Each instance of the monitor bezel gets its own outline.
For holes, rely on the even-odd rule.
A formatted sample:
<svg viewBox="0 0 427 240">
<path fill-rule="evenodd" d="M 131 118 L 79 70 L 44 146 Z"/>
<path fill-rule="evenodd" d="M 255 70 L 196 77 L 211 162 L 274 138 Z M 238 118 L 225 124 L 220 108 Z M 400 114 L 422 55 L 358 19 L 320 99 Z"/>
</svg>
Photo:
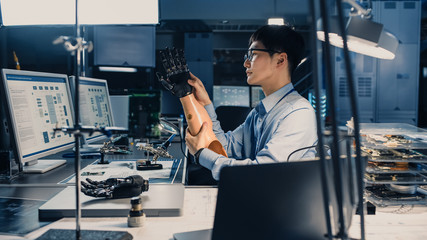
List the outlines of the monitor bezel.
<svg viewBox="0 0 427 240">
<path fill-rule="evenodd" d="M 9 128 L 13 150 L 16 158 L 20 160 L 19 161 L 23 167 L 25 163 L 47 156 L 60 152 L 64 150 L 70 149 L 74 146 L 75 142 L 74 137 L 71 142 L 66 143 L 61 146 L 52 148 L 41 153 L 36 153 L 28 157 L 24 158 L 19 139 L 15 117 L 15 113 L 12 106 L 11 97 L 9 91 L 8 92 L 9 87 L 6 76 L 9 74 L 16 75 L 28 76 L 29 75 L 39 77 L 44 77 L 61 78 L 65 79 L 65 85 L 68 96 L 68 100 L 70 104 L 70 112 L 71 120 L 70 127 L 74 127 L 74 108 L 71 96 L 70 88 L 68 80 L 68 76 L 64 74 L 41 72 L 20 70 L 8 69 L 2 69 L 2 84 L 6 109 L 5 109 L 7 121 L 9 122 Z"/>
<path fill-rule="evenodd" d="M 106 88 L 107 99 L 108 107 L 110 111 L 110 119 L 111 127 L 115 126 L 113 114 L 113 110 L 112 108 L 110 94 L 109 95 L 108 81 L 105 79 L 101 79 L 88 77 L 84 77 L 80 76 L 78 80 L 91 81 L 100 83 L 104 83 Z M 107 135 L 106 137 L 103 133 L 96 132 L 91 136 L 89 137 L 85 135 L 82 135 L 86 143 L 92 143 L 107 139 Z M 75 93 L 75 76 L 70 76 L 69 78 L 70 88 L 72 96 L 73 104 L 76 104 L 74 103 Z M 81 122 L 81 116 L 82 112 L 80 107 L 79 121 Z M 81 84 L 78 85 L 81 86 Z"/>
</svg>

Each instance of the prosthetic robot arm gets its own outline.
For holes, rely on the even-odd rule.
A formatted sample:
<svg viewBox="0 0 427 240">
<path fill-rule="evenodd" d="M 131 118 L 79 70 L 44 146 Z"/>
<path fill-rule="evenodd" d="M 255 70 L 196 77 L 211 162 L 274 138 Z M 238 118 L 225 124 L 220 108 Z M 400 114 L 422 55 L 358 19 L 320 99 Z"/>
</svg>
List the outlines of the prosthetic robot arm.
<svg viewBox="0 0 427 240">
<path fill-rule="evenodd" d="M 138 175 L 134 175 L 124 178 L 109 178 L 103 181 L 94 181 L 88 178 L 87 177 L 87 182 L 81 181 L 82 186 L 81 191 L 86 195 L 94 197 L 100 197 L 117 199 L 118 198 L 127 198 L 131 197 L 138 196 L 143 192 L 148 191 L 149 187 L 149 182 Z"/>
<path fill-rule="evenodd" d="M 209 144 L 208 148 L 213 151 L 226 157 L 227 155 L 222 145 L 216 137 L 212 129 L 212 122 L 207 112 L 201 104 L 197 101 L 192 92 L 192 88 L 187 82 L 190 77 L 189 70 L 182 50 L 175 49 L 171 50 L 166 47 L 166 50 L 160 52 L 163 66 L 166 72 L 166 77 L 163 77 L 161 74 L 157 73 L 157 77 L 164 87 L 180 99 L 188 125 L 190 133 L 197 134 L 200 130 L 203 122 L 208 122 L 208 136 L 207 136 Z"/>
</svg>

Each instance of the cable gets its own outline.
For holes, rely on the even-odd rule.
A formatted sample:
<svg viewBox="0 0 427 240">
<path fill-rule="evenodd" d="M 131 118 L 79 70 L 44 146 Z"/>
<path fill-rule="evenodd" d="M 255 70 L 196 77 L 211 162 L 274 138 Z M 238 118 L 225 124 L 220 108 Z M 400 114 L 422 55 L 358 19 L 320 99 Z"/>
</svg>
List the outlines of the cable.
<svg viewBox="0 0 427 240">
<path fill-rule="evenodd" d="M 183 148 L 183 141 L 184 143 L 183 139 L 184 140 L 183 136 L 180 135 L 182 134 L 179 134 L 180 138 L 180 145 L 181 151 L 185 158 L 188 159 L 188 157 L 185 152 Z"/>
<path fill-rule="evenodd" d="M 302 150 L 312 148 L 317 146 L 318 145 L 314 145 L 312 146 L 311 146 L 300 148 L 292 152 L 288 155 L 287 162 L 289 162 L 291 156 L 295 153 Z"/>
<path fill-rule="evenodd" d="M 180 147 L 181 151 L 184 156 L 184 157 L 188 159 L 188 158 L 184 150 L 183 145 L 183 141 L 184 139 L 180 130 L 177 126 L 172 123 L 164 118 L 160 118 L 160 121 L 166 123 L 164 124 L 174 129 L 176 131 L 173 131 L 179 133 L 177 134 L 180 138 Z"/>
<path fill-rule="evenodd" d="M 356 92 L 350 58 L 349 51 L 347 43 L 347 37 L 345 29 L 344 16 L 344 11 L 342 5 L 342 1 L 337 0 L 336 4 L 339 17 L 339 27 L 342 34 L 344 54 L 344 60 L 348 85 L 349 89 L 351 110 L 353 116 L 354 124 L 354 136 L 356 155 L 356 167 L 358 172 L 357 176 L 359 199 L 360 217 L 361 235 L 361 239 L 364 240 L 365 238 L 365 223 L 363 198 L 364 190 L 364 183 L 363 179 L 364 175 L 364 164 L 361 159 L 361 150 L 359 118 L 358 103 L 356 97 Z M 343 231 L 345 229 L 341 226 L 340 226 Z M 346 233 L 344 237 L 348 237 Z"/>
</svg>

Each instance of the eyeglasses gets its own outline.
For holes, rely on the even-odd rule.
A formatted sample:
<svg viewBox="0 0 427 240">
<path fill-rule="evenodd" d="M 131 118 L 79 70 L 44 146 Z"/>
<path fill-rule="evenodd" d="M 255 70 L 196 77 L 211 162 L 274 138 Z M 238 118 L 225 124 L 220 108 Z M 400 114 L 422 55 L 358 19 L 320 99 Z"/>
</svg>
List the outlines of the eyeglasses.
<svg viewBox="0 0 427 240">
<path fill-rule="evenodd" d="M 251 61 L 252 61 L 253 57 L 253 51 L 259 51 L 273 53 L 281 53 L 281 52 L 273 50 L 267 49 L 248 49 L 247 55 L 246 53 L 244 56 L 244 61 L 248 60 Z"/>
</svg>

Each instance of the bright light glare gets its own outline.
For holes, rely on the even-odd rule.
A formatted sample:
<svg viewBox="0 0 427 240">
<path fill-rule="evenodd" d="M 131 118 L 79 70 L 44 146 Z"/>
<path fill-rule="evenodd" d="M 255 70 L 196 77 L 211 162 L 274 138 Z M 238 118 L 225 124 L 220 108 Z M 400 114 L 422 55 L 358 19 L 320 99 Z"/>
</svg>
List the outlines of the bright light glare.
<svg viewBox="0 0 427 240">
<path fill-rule="evenodd" d="M 347 44 L 350 51 L 356 52 L 365 55 L 377 58 L 390 60 L 395 58 L 395 54 L 387 49 L 380 47 L 371 43 L 369 43 L 365 40 L 352 36 L 348 36 Z M 343 48 L 343 42 L 342 37 L 335 33 L 329 33 L 330 44 L 337 47 Z M 317 31 L 317 36 L 320 41 L 325 41 L 325 35 L 323 31 Z"/>
<path fill-rule="evenodd" d="M 32 25 L 73 24 L 75 21 L 75 15 L 72 10 L 75 9 L 75 1 L 71 0 L 37 0 L 39 1 L 31 0 L 0 0 L 2 15 L 2 24 L 6 26 L 21 25 Z"/>
<path fill-rule="evenodd" d="M 106 24 L 158 24 L 158 0 L 79 0 L 79 21 L 83 24 L 97 25 Z"/>
<path fill-rule="evenodd" d="M 158 0 L 79 0 L 79 23 L 95 25 L 104 24 L 158 24 Z M 75 24 L 75 0 L 0 0 L 2 15 L 2 25 L 7 26 L 32 25 L 68 25 Z"/>
<path fill-rule="evenodd" d="M 126 67 L 114 67 L 103 66 L 99 67 L 100 72 L 101 71 L 110 72 L 125 72 L 132 73 L 137 72 L 137 70 L 136 68 Z"/>
<path fill-rule="evenodd" d="M 268 25 L 284 25 L 284 19 L 282 18 L 269 18 L 268 21 Z"/>
</svg>

